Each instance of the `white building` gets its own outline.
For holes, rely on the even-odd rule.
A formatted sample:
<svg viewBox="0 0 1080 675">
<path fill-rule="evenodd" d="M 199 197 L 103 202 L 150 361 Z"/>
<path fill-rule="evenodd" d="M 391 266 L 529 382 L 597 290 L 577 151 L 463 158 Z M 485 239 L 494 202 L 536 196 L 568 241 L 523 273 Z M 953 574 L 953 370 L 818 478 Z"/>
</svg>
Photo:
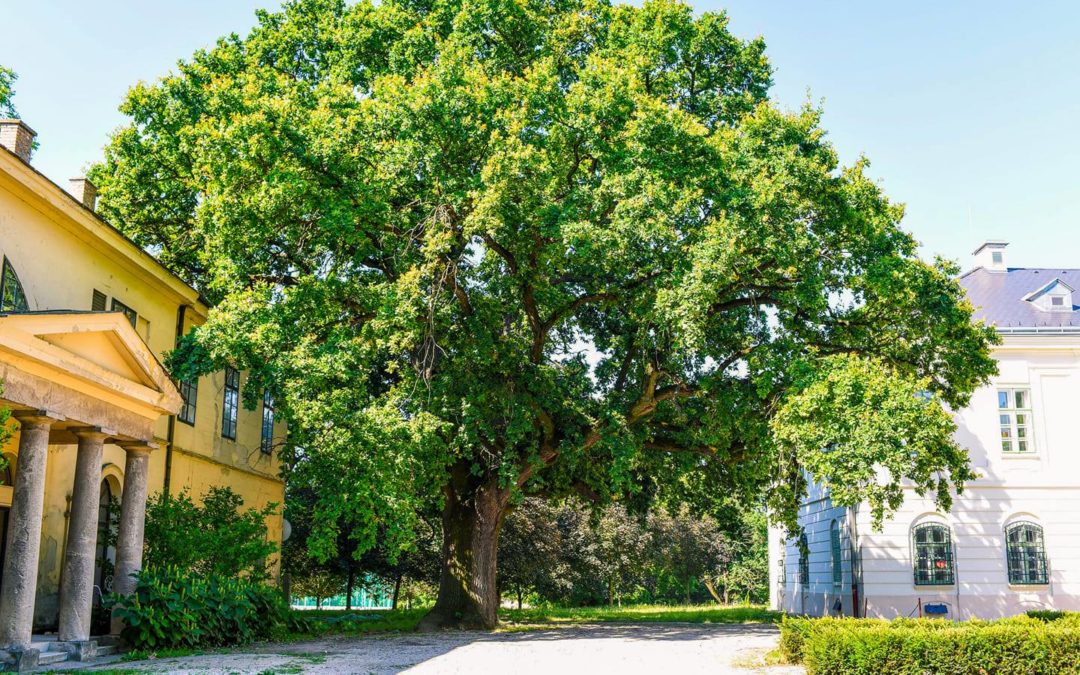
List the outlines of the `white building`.
<svg viewBox="0 0 1080 675">
<path fill-rule="evenodd" d="M 902 508 L 877 532 L 872 530 L 868 508 L 845 509 L 832 506 L 827 494 L 812 488 L 799 513 L 810 554 L 803 559 L 797 541 L 787 540 L 779 530 L 770 531 L 770 582 L 772 607 L 799 614 L 897 617 L 924 614 L 927 608 L 947 611 L 948 618 L 993 618 L 1041 608 L 1080 610 L 1080 306 L 1080 269 L 1009 268 L 1006 263 L 1005 242 L 992 241 L 975 250 L 976 267 L 959 279 L 976 311 L 976 317 L 996 326 L 1004 342 L 993 351 L 1000 371 L 990 384 L 976 391 L 969 406 L 956 414 L 958 443 L 967 448 L 972 466 L 981 477 L 969 483 L 948 514 L 937 510 L 932 500 L 909 492 Z"/>
</svg>

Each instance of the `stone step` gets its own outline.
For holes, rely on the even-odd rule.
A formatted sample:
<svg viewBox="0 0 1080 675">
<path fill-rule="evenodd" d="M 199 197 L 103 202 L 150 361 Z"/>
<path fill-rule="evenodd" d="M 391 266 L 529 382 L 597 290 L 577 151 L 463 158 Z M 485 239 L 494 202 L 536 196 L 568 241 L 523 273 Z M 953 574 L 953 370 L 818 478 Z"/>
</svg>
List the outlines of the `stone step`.
<svg viewBox="0 0 1080 675">
<path fill-rule="evenodd" d="M 101 645 L 103 646 L 98 646 L 95 652 L 95 657 L 111 656 L 119 652 L 115 645 Z"/>
<path fill-rule="evenodd" d="M 66 661 L 68 657 L 68 653 L 61 651 L 40 651 L 38 661 L 39 665 L 48 665 L 61 662 Z"/>
</svg>

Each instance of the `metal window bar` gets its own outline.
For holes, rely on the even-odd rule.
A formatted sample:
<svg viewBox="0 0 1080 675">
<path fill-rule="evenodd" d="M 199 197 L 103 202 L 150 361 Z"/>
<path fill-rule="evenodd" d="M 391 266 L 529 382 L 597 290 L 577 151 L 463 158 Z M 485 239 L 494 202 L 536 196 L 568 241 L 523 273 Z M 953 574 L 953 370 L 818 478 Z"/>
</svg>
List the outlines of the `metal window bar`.
<svg viewBox="0 0 1080 675">
<path fill-rule="evenodd" d="M 935 522 L 916 526 L 913 533 L 915 556 L 914 576 L 916 585 L 951 585 L 955 583 L 955 566 L 950 531 L 947 526 Z"/>
<path fill-rule="evenodd" d="M 1010 525 L 1006 530 L 1006 552 L 1009 583 L 1017 585 L 1045 585 L 1049 583 L 1049 573 L 1042 526 L 1026 521 Z"/>
</svg>

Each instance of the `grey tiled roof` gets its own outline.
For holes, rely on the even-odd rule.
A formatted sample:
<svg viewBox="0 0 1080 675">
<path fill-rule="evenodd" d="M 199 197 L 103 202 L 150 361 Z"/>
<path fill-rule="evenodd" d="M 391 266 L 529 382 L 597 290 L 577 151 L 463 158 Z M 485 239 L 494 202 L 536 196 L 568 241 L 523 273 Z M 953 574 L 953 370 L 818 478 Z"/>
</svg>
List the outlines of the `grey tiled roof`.
<svg viewBox="0 0 1080 675">
<path fill-rule="evenodd" d="M 1038 268 L 1009 268 L 1007 272 L 990 272 L 981 267 L 964 274 L 959 280 L 975 309 L 975 317 L 1000 328 L 1027 328 L 1080 327 L 1080 290 L 1074 294 L 1072 312 L 1055 312 L 1041 311 L 1023 298 L 1058 278 L 1074 289 L 1080 289 L 1080 269 Z"/>
</svg>

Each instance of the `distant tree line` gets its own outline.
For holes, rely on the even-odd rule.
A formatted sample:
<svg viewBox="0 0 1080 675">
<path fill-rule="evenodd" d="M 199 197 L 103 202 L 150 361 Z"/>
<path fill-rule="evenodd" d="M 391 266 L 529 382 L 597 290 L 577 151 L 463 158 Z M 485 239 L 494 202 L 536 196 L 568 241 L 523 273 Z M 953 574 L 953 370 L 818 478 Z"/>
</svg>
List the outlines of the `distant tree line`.
<svg viewBox="0 0 1080 675">
<path fill-rule="evenodd" d="M 765 517 L 760 511 L 733 504 L 721 508 L 719 517 L 692 513 L 687 507 L 657 508 L 643 514 L 618 503 L 597 509 L 572 501 L 551 502 L 538 498 L 525 498 L 510 511 L 501 528 L 498 564 L 499 593 L 504 603 L 520 606 L 539 604 L 583 606 L 653 603 L 674 604 L 760 602 L 767 600 L 767 554 Z M 377 586 L 391 595 L 393 607 L 412 606 L 415 601 L 432 601 L 438 582 L 441 533 L 435 509 L 425 520 L 429 536 L 419 538 L 412 549 L 394 556 L 381 544 L 359 556 L 352 555 L 346 528 L 339 550 L 346 552 L 322 563 L 312 560 L 304 544 L 305 525 L 303 514 L 293 503 L 294 535 L 284 548 L 284 571 L 291 576 L 293 595 L 323 599 L 345 594 L 348 604 L 354 591 L 364 584 Z"/>
</svg>

